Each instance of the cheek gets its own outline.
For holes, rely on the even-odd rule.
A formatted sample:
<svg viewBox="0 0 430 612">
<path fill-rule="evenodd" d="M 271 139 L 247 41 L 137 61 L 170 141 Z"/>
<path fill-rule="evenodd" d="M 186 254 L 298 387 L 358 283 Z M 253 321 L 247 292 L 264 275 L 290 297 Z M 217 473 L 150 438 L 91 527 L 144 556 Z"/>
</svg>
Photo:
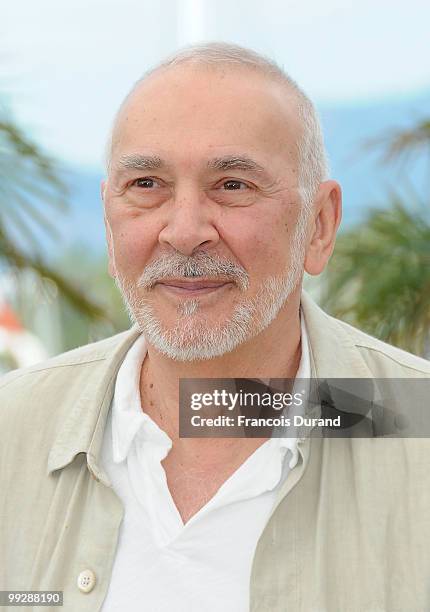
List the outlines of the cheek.
<svg viewBox="0 0 430 612">
<path fill-rule="evenodd" d="M 285 209 L 272 210 L 270 214 L 262 212 L 258 214 L 248 215 L 243 213 L 236 216 L 231 215 L 224 227 L 222 236 L 224 241 L 235 257 L 245 268 L 252 277 L 265 277 L 270 274 L 276 274 L 283 270 L 289 259 L 290 243 L 297 219 L 296 209 L 292 208 L 286 214 Z"/>
<path fill-rule="evenodd" d="M 116 266 L 120 272 L 125 272 L 129 275 L 137 277 L 141 274 L 144 266 L 148 263 L 153 246 L 156 241 L 156 236 L 151 229 L 151 225 L 146 222 L 142 219 L 117 219 L 112 228 L 115 262 Z"/>
</svg>

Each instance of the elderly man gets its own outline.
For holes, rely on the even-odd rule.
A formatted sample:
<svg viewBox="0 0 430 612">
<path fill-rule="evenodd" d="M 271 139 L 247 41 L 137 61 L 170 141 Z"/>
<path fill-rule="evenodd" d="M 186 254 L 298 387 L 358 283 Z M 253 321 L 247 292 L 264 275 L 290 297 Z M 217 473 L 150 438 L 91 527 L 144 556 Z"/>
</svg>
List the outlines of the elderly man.
<svg viewBox="0 0 430 612">
<path fill-rule="evenodd" d="M 303 273 L 321 274 L 331 254 L 341 216 L 340 185 L 328 178 L 321 132 L 313 105 L 296 84 L 274 63 L 249 50 L 221 43 L 186 48 L 150 72 L 129 92 L 116 117 L 108 150 L 108 172 L 102 187 L 110 269 L 135 325 L 132 330 L 4 377 L 0 387 L 1 467 L 1 590 L 62 590 L 67 611 L 299 611 L 310 612 L 420 611 L 430 608 L 429 534 L 430 473 L 427 440 L 265 437 L 179 437 L 179 380 L 235 378 L 263 381 L 285 378 L 424 378 L 430 375 L 430 364 L 327 316 L 302 290 Z"/>
</svg>

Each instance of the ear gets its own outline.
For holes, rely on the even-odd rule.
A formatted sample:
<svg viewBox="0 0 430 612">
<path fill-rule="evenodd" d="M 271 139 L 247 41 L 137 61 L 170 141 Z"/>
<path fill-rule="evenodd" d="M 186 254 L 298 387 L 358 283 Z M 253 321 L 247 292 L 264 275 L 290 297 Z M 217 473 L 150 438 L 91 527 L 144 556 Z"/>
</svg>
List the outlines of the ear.
<svg viewBox="0 0 430 612">
<path fill-rule="evenodd" d="M 314 201 L 314 205 L 312 231 L 306 252 L 304 268 L 308 274 L 315 275 L 319 275 L 324 269 L 333 251 L 334 247 L 337 230 L 341 221 L 342 207 L 341 205 L 342 197 L 340 185 L 336 181 L 330 180 L 321 183 Z"/>
<path fill-rule="evenodd" d="M 116 278 L 116 273 L 114 261 L 114 249 L 112 232 L 106 213 L 106 204 L 105 200 L 106 192 L 106 181 L 102 180 L 101 185 L 101 197 L 104 204 L 104 222 L 105 226 L 106 238 L 108 250 L 108 270 L 109 274 L 112 278 Z"/>
</svg>

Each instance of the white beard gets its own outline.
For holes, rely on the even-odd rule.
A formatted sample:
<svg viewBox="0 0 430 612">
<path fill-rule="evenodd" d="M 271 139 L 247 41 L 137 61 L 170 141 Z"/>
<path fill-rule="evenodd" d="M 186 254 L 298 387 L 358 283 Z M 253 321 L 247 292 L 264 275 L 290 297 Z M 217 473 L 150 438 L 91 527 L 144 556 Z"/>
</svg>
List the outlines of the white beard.
<svg viewBox="0 0 430 612">
<path fill-rule="evenodd" d="M 243 269 L 230 262 L 223 262 L 215 257 L 204 253 L 195 257 L 187 257 L 180 254 L 156 261 L 145 269 L 137 283 L 133 283 L 116 273 L 116 280 L 131 320 L 137 324 L 149 343 L 161 353 L 176 361 L 189 361 L 211 359 L 232 351 L 239 345 L 258 335 L 275 319 L 282 307 L 301 280 L 303 272 L 305 216 L 302 212 L 291 246 L 291 263 L 283 276 L 269 278 L 265 280 L 254 298 L 243 298 L 235 307 L 231 316 L 223 322 L 210 326 L 200 311 L 200 300 L 196 297 L 178 303 L 178 318 L 173 328 L 165 329 L 155 313 L 150 300 L 139 295 L 138 291 L 140 287 L 150 288 L 163 275 L 173 277 L 192 277 L 218 275 L 229 272 L 233 280 L 237 281 L 242 292 L 246 293 L 248 285 L 248 275 Z"/>
</svg>

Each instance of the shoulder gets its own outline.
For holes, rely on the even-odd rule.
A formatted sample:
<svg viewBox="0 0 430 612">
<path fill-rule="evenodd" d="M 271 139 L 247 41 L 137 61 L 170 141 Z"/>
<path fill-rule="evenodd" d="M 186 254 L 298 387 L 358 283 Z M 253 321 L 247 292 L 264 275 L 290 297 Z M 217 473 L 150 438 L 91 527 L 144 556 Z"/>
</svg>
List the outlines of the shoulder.
<svg viewBox="0 0 430 612">
<path fill-rule="evenodd" d="M 335 324 L 343 329 L 343 330 L 350 338 L 360 355 L 366 362 L 375 377 L 400 377 L 405 376 L 416 377 L 430 377 L 430 361 L 382 341 L 340 320 L 330 317 Z"/>
<path fill-rule="evenodd" d="M 107 362 L 114 360 L 116 354 L 121 347 L 128 347 L 137 336 L 138 332 L 132 329 L 100 341 L 88 344 L 61 354 L 29 367 L 17 369 L 0 377 L 0 415 L 8 405 L 17 403 L 21 400 L 32 398 L 34 393 L 39 397 L 42 392 L 56 389 L 60 392 L 65 392 L 64 385 L 73 386 L 73 380 L 82 378 L 81 382 L 97 370 L 104 368 Z"/>
<path fill-rule="evenodd" d="M 0 377 L 0 389 L 21 378 L 34 375 L 35 376 L 43 372 L 50 371 L 59 368 L 66 368 L 72 366 L 84 365 L 105 359 L 114 352 L 116 347 L 129 336 L 130 336 L 133 330 L 126 331 L 96 342 L 90 343 L 63 353 L 31 366 L 14 370 Z"/>
<path fill-rule="evenodd" d="M 78 448 L 87 447 L 94 434 L 102 404 L 112 393 L 116 374 L 128 349 L 140 333 L 134 328 L 102 341 L 86 345 L 27 368 L 16 370 L 0 378 L 0 430 L 2 434 L 0 449 L 0 481 L 19 464 L 27 475 L 45 472 L 52 446 L 58 440 L 58 448 L 63 450 L 71 444 Z"/>
<path fill-rule="evenodd" d="M 312 353 L 320 378 L 356 378 L 401 378 L 430 377 L 430 362 L 422 358 L 382 341 L 347 323 L 327 314 L 306 292 L 302 292 L 301 303 L 305 318 Z"/>
</svg>

